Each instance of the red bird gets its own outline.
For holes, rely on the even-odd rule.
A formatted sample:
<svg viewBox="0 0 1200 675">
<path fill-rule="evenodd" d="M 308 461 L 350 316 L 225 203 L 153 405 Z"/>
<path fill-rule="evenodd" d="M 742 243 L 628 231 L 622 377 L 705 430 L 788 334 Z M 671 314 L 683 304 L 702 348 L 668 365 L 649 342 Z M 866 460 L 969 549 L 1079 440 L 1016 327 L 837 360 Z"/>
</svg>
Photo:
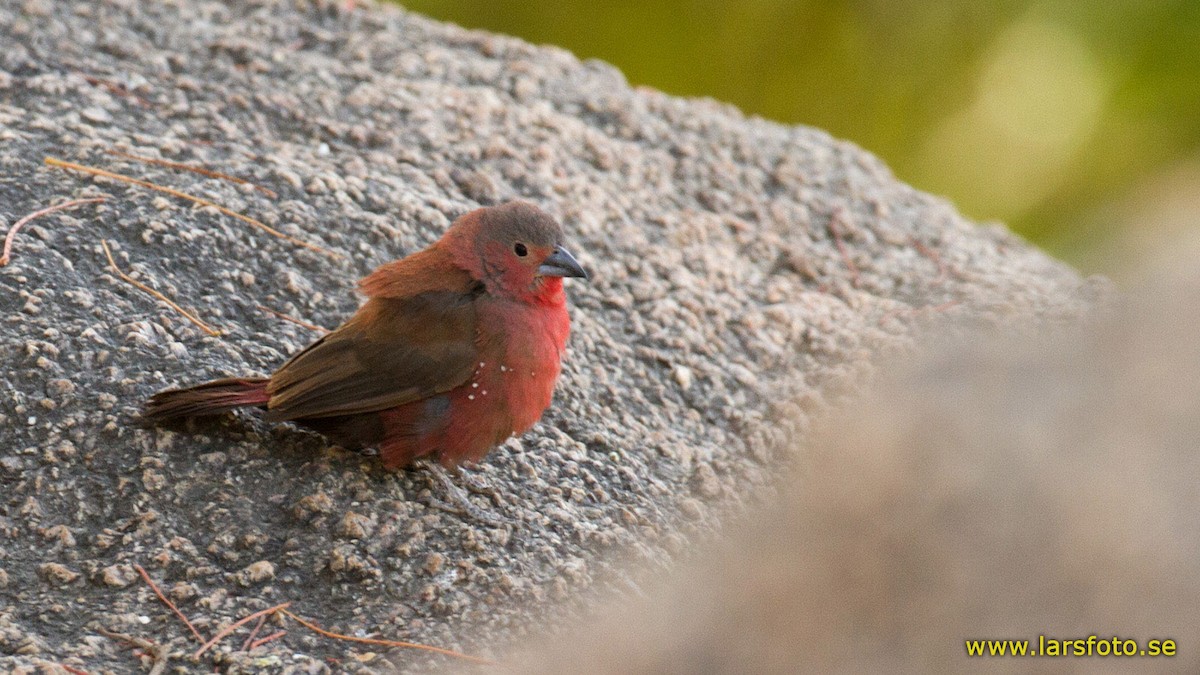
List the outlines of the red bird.
<svg viewBox="0 0 1200 675">
<path fill-rule="evenodd" d="M 146 404 L 144 417 L 156 421 L 220 414 L 245 405 L 265 408 L 268 422 L 289 421 L 316 430 L 347 449 L 377 447 L 387 468 L 402 468 L 426 456 L 449 468 L 478 460 L 499 443 L 530 428 L 549 405 L 570 328 L 562 277 L 588 277 L 578 262 L 563 246 L 563 233 L 557 221 L 531 203 L 515 201 L 500 206 L 475 210 L 456 220 L 440 240 L 420 252 L 381 266 L 358 283 L 369 299 L 349 320 L 293 357 L 268 378 L 230 378 L 156 394 Z"/>
</svg>

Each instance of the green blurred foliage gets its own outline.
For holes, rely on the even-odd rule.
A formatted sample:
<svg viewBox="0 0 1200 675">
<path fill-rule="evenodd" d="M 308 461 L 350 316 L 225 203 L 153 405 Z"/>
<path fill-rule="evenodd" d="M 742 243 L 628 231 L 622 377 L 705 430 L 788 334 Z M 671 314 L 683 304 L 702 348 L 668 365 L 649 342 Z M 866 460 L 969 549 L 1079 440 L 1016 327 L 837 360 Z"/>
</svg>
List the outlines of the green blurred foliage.
<svg viewBox="0 0 1200 675">
<path fill-rule="evenodd" d="M 882 157 L 900 178 L 924 190 L 950 197 L 966 215 L 979 220 L 1000 220 L 1067 260 L 1093 267 L 1096 245 L 1119 238 L 1121 229 L 1139 226 L 1121 203 L 1171 167 L 1200 159 L 1200 0 L 991 0 L 605 0 L 402 0 L 407 8 L 444 20 L 562 46 L 585 58 L 600 58 L 622 68 L 630 81 L 680 95 L 709 96 L 736 104 L 746 112 L 781 121 L 815 126 L 855 142 Z"/>
</svg>

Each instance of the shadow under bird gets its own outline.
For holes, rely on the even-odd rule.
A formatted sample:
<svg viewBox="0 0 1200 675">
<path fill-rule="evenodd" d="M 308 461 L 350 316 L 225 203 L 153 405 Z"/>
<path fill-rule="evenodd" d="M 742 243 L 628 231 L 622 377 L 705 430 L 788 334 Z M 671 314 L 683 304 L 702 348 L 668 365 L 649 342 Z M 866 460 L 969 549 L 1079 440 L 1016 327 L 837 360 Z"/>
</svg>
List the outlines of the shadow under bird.
<svg viewBox="0 0 1200 675">
<path fill-rule="evenodd" d="M 478 461 L 493 447 L 533 426 L 550 403 L 570 327 L 562 278 L 588 276 L 564 245 L 562 228 L 553 218 L 529 202 L 517 201 L 472 211 L 456 220 L 439 240 L 420 252 L 381 266 L 358 283 L 368 300 L 349 320 L 290 359 L 268 378 L 230 378 L 158 393 L 147 401 L 143 417 L 156 422 L 221 414 L 239 407 L 261 407 L 270 423 L 287 421 L 315 430 L 347 449 L 377 448 L 385 466 L 396 469 L 427 457 L 449 468 Z"/>
</svg>

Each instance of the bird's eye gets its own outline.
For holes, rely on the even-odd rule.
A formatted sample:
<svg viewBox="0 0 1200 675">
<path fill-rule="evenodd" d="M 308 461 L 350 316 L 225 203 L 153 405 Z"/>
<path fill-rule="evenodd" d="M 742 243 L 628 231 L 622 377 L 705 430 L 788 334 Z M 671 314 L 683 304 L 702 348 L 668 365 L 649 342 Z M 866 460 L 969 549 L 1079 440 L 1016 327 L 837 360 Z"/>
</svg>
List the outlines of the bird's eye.
<svg viewBox="0 0 1200 675">
<path fill-rule="evenodd" d="M 521 257 L 525 257 L 528 253 L 526 245 L 519 242 L 514 245 L 514 251 L 517 255 Z"/>
</svg>

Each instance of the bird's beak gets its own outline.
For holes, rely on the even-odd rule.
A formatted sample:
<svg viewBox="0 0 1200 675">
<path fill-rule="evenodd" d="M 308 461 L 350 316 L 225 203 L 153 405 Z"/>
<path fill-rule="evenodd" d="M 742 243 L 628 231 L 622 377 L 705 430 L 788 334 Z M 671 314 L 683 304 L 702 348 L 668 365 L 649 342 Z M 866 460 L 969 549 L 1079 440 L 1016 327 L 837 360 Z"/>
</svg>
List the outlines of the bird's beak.
<svg viewBox="0 0 1200 675">
<path fill-rule="evenodd" d="M 557 246 L 538 268 L 538 274 L 542 276 L 563 277 L 572 277 L 588 279 L 588 275 L 577 260 L 562 246 Z"/>
</svg>

